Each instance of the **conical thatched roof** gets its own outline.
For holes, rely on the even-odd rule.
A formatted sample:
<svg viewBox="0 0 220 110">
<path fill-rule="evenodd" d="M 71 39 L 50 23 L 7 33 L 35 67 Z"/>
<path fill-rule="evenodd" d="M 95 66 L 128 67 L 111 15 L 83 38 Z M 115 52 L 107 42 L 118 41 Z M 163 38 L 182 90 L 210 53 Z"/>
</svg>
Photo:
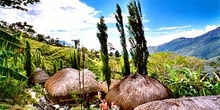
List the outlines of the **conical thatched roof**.
<svg viewBox="0 0 220 110">
<path fill-rule="evenodd" d="M 42 69 L 38 68 L 37 68 L 35 72 L 30 76 L 32 83 L 38 83 L 41 84 L 39 83 L 44 83 L 50 78 L 49 75 L 45 73 Z"/>
<path fill-rule="evenodd" d="M 108 88 L 106 87 L 108 87 L 106 82 L 102 82 L 101 87 L 103 92 L 107 93 L 108 92 Z M 120 80 L 111 79 L 111 83 L 110 88 L 111 89 L 118 84 Z"/>
<path fill-rule="evenodd" d="M 157 101 L 150 102 L 140 105 L 133 110 L 220 110 L 220 95 L 216 95 L 218 96 L 207 96 L 193 97 L 189 97 L 174 99 L 169 99 Z"/>
<path fill-rule="evenodd" d="M 132 74 L 127 76 L 123 79 L 107 93 L 106 97 L 106 101 L 109 103 L 113 102 L 111 101 L 116 101 L 120 107 L 120 110 L 132 110 L 139 105 L 147 102 L 169 98 L 173 95 L 172 94 L 170 90 L 156 80 L 150 77 L 141 75 L 139 74 Z"/>
<path fill-rule="evenodd" d="M 84 71 L 84 75 L 86 75 L 92 77 L 94 80 L 95 78 L 96 77 L 94 73 L 87 69 L 84 69 L 80 71 L 81 75 L 82 75 Z"/>
<path fill-rule="evenodd" d="M 79 79 L 79 71 L 75 69 L 69 68 L 65 68 L 67 69 L 63 69 L 54 74 L 53 76 L 49 78 L 45 84 L 45 87 L 48 93 L 53 96 L 66 96 L 72 94 L 70 93 L 80 94 Z M 101 91 L 100 85 L 99 84 L 96 80 L 91 77 L 85 75 L 84 78 L 84 92 L 81 88 L 82 94 L 83 93 L 88 93 Z M 80 81 L 83 82 L 82 79 L 82 77 L 80 77 Z M 81 86 L 82 89 L 83 88 L 82 85 Z"/>
</svg>

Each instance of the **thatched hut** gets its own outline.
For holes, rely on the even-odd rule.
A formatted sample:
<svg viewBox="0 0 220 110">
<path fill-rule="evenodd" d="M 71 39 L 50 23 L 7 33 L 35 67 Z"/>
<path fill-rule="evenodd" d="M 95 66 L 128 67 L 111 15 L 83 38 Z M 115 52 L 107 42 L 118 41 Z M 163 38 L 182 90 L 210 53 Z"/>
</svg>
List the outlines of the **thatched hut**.
<svg viewBox="0 0 220 110">
<path fill-rule="evenodd" d="M 138 106 L 133 110 L 220 110 L 220 95 L 216 95 L 218 96 L 205 96 L 193 97 L 189 97 L 174 99 L 169 99 L 157 101 L 149 102 Z"/>
<path fill-rule="evenodd" d="M 127 76 L 123 79 L 107 93 L 106 98 L 105 98 L 108 103 L 114 102 L 115 100 L 120 107 L 120 110 L 132 110 L 139 105 L 151 101 L 164 99 L 172 97 L 172 93 L 168 88 L 161 84 L 156 80 L 150 77 L 141 75 L 139 74 L 132 74 Z"/>
<path fill-rule="evenodd" d="M 83 83 L 82 77 L 79 77 L 79 71 L 75 69 L 70 68 L 66 68 L 64 69 L 63 69 L 54 74 L 53 76 L 49 78 L 45 84 L 45 88 L 47 91 L 51 96 L 60 97 L 70 95 L 71 93 L 78 94 L 82 93 L 83 94 L 95 92 L 97 92 L 101 90 L 99 83 L 94 79 L 93 78 L 86 75 L 84 75 L 84 90 L 82 81 Z M 79 85 L 79 79 L 82 84 L 81 85 L 80 87 Z"/>
<path fill-rule="evenodd" d="M 101 85 L 102 90 L 105 94 L 106 93 L 108 92 L 108 87 L 106 82 L 102 82 Z M 111 82 L 109 90 L 110 89 L 111 89 L 118 84 L 120 80 L 111 79 Z"/>
<path fill-rule="evenodd" d="M 33 74 L 32 73 L 30 77 L 31 83 L 35 83 L 42 84 L 44 83 L 50 78 L 48 74 L 43 71 L 42 69 L 38 68 L 37 68 L 35 72 Z"/>
<path fill-rule="evenodd" d="M 101 93 L 101 99 L 104 99 L 106 95 L 108 92 L 108 87 L 106 82 L 101 82 L 101 86 L 102 90 L 100 93 Z M 120 80 L 111 79 L 111 83 L 109 89 L 111 89 L 118 84 Z"/>
<path fill-rule="evenodd" d="M 94 80 L 96 77 L 96 75 L 94 73 L 87 69 L 84 69 L 80 71 L 81 75 L 84 73 L 84 75 L 86 75 L 92 77 Z"/>
</svg>

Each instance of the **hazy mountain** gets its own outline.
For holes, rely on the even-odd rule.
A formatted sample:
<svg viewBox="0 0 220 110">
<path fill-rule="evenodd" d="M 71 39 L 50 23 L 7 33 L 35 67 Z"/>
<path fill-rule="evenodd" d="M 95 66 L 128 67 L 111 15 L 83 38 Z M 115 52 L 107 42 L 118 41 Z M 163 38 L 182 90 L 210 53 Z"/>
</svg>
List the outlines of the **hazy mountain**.
<svg viewBox="0 0 220 110">
<path fill-rule="evenodd" d="M 205 59 L 210 58 L 217 57 L 215 56 L 220 56 L 220 27 L 219 27 L 215 29 L 197 37 L 193 38 L 187 38 L 183 37 L 176 39 L 173 40 L 167 43 L 154 47 L 149 47 L 150 52 L 168 51 L 183 55 L 192 56 L 193 56 Z"/>
<path fill-rule="evenodd" d="M 61 40 L 58 42 L 62 45 L 67 46 L 71 46 L 73 45 L 65 41 Z"/>
</svg>

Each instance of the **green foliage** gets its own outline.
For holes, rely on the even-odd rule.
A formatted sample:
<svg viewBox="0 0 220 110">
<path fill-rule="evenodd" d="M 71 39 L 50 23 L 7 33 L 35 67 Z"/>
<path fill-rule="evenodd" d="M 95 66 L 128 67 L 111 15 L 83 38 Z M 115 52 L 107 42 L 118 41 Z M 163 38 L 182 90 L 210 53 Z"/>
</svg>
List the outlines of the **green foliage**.
<svg viewBox="0 0 220 110">
<path fill-rule="evenodd" d="M 0 50 L 14 51 L 19 52 L 19 51 L 22 47 L 22 44 L 19 39 L 22 35 L 22 33 L 11 34 L 1 29 L 0 30 Z"/>
<path fill-rule="evenodd" d="M 55 61 L 53 64 L 53 73 L 55 74 L 57 70 L 56 63 Z"/>
<path fill-rule="evenodd" d="M 25 63 L 24 67 L 26 71 L 26 75 L 29 79 L 28 83 L 29 81 L 29 85 L 31 81 L 30 80 L 30 76 L 33 71 L 32 70 L 32 66 L 31 57 L 32 59 L 31 53 L 31 49 L 30 44 L 27 40 L 26 42 L 25 55 Z"/>
<path fill-rule="evenodd" d="M 6 8 L 10 8 L 26 11 L 28 11 L 26 7 L 24 6 L 27 6 L 29 4 L 33 4 L 41 1 L 39 0 L 15 0 L 17 1 L 13 0 L 1 0 L 0 5 L 1 6 Z"/>
<path fill-rule="evenodd" d="M 2 80 L 5 79 L 5 76 L 10 77 L 12 77 L 19 80 L 23 80 L 27 79 L 27 77 L 12 69 L 2 65 L 0 65 L 0 75 Z"/>
<path fill-rule="evenodd" d="M 70 56 L 70 63 L 72 68 L 80 70 L 79 69 L 79 66 L 80 68 L 78 59 L 79 55 L 79 52 L 78 54 L 75 50 L 72 55 L 71 53 Z"/>
<path fill-rule="evenodd" d="M 13 77 L 20 80 L 25 79 L 26 79 L 26 77 L 18 72 L 19 70 L 19 63 L 17 63 L 20 50 L 22 48 L 22 44 L 19 39 L 22 35 L 22 33 L 12 34 L 9 33 L 0 29 L 0 75 L 2 80 L 6 78 L 3 76 L 12 77 Z"/>
<path fill-rule="evenodd" d="M 82 102 L 82 98 L 78 95 L 76 93 L 72 92 L 71 94 L 71 98 L 76 102 L 75 106 L 80 104 Z"/>
<path fill-rule="evenodd" d="M 33 89 L 36 93 L 36 95 L 34 95 L 38 98 L 42 98 L 41 97 L 46 94 L 43 89 L 44 89 L 40 84 L 36 84 L 36 85 L 32 87 Z"/>
<path fill-rule="evenodd" d="M 129 11 L 128 22 L 128 26 L 127 26 L 130 36 L 129 41 L 131 45 L 130 53 L 132 57 L 133 61 L 134 59 L 134 64 L 137 69 L 137 71 L 138 73 L 147 75 L 148 74 L 147 67 L 147 61 L 149 54 L 147 46 L 147 43 L 144 36 L 144 31 L 142 21 L 142 14 L 140 5 L 139 1 L 131 1 L 127 6 Z"/>
<path fill-rule="evenodd" d="M 34 65 L 38 68 L 42 67 L 42 56 L 40 51 L 38 47 L 37 49 L 35 49 L 33 56 L 32 55 Z"/>
<path fill-rule="evenodd" d="M 201 74 L 201 69 L 199 69 L 196 71 L 192 71 L 187 68 L 179 69 L 175 69 L 168 65 L 165 65 L 169 74 L 169 77 L 164 77 L 163 81 L 173 92 L 175 97 L 190 96 L 197 96 L 212 95 L 216 95 L 220 93 L 218 88 L 219 86 L 219 82 L 213 81 L 212 83 L 209 78 L 207 73 L 206 75 Z"/>
<path fill-rule="evenodd" d="M 167 76 L 169 74 L 165 67 L 166 64 L 170 66 L 175 69 L 180 69 L 187 68 L 191 70 L 191 71 L 195 71 L 199 68 L 202 68 L 204 64 L 204 62 L 203 60 L 192 57 L 183 56 L 172 53 L 166 52 L 159 52 L 157 53 L 151 54 L 148 59 L 148 65 L 147 65 L 149 76 L 156 77 L 160 80 L 162 76 Z"/>
<path fill-rule="evenodd" d="M 19 105 L 25 105 L 29 103 L 32 103 L 31 96 L 24 91 L 26 86 L 26 82 L 17 80 L 10 78 L 8 78 L 4 81 L 0 81 L 0 91 L 1 89 L 0 99 L 3 99 L 7 101 L 7 103 L 11 104 L 12 105 L 18 104 Z"/>
<path fill-rule="evenodd" d="M 11 105 L 7 104 L 3 104 L 5 103 L 1 104 L 0 102 L 0 110 L 9 110 L 11 107 Z"/>
<path fill-rule="evenodd" d="M 105 77 L 106 83 L 107 81 L 108 88 L 108 90 L 111 82 L 110 78 L 111 80 L 111 75 L 109 65 L 108 51 L 107 42 L 108 36 L 106 32 L 107 31 L 107 27 L 104 21 L 104 17 L 102 15 L 100 18 L 100 22 L 98 23 L 97 24 L 98 31 L 97 36 L 99 40 L 101 47 L 101 54 L 102 66 L 101 70 L 103 74 Z"/>
<path fill-rule="evenodd" d="M 59 66 L 60 66 L 59 70 L 63 69 L 63 61 L 61 60 L 59 60 Z"/>
<path fill-rule="evenodd" d="M 217 57 L 210 59 L 206 61 L 204 68 L 204 72 L 207 73 L 209 73 L 212 77 L 213 75 L 213 78 L 219 81 L 220 81 L 220 76 L 219 78 L 220 74 L 220 57 Z"/>
<path fill-rule="evenodd" d="M 219 86 L 219 81 L 215 78 L 210 75 L 210 73 L 204 72 L 203 69 L 204 62 L 203 60 L 192 57 L 183 56 L 172 53 L 165 52 L 161 52 L 150 55 L 148 65 L 148 72 L 150 76 L 155 78 L 159 80 L 162 83 L 168 86 L 173 92 L 175 97 L 190 96 L 212 95 L 220 94 L 219 93 L 219 89 L 217 89 Z"/>
<path fill-rule="evenodd" d="M 115 15 L 116 21 L 117 21 L 116 26 L 120 34 L 120 38 L 121 44 L 123 51 L 123 60 L 124 64 L 123 68 L 124 66 L 123 71 L 123 76 L 126 76 L 130 74 L 130 66 L 129 62 L 128 53 L 126 46 L 127 46 L 126 43 L 125 33 L 124 31 L 123 18 L 121 9 L 119 5 L 117 3 L 116 5 L 116 11 Z M 116 51 L 116 52 L 120 53 L 117 51 Z"/>
</svg>

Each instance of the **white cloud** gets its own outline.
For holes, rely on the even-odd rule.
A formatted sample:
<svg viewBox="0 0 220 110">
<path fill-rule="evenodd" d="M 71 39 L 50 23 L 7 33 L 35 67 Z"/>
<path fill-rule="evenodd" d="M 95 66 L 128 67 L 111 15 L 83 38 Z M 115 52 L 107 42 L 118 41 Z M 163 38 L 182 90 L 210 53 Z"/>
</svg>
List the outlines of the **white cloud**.
<svg viewBox="0 0 220 110">
<path fill-rule="evenodd" d="M 87 5 L 83 3 L 79 0 L 65 0 L 65 2 L 60 0 L 41 0 L 41 2 L 33 5 L 29 5 L 28 8 L 28 12 L 16 10 L 2 9 L 0 10 L 0 14 L 5 16 L 0 16 L 0 19 L 6 21 L 10 23 L 21 21 L 26 21 L 30 24 L 34 26 L 34 28 L 37 32 L 45 35 L 49 35 L 54 38 L 60 38 L 60 40 L 64 40 L 70 43 L 71 43 L 71 39 L 79 39 L 81 40 L 81 44 L 89 48 L 100 48 L 96 45 L 99 44 L 96 35 L 97 30 L 96 28 L 96 24 L 99 20 L 99 18 L 95 16 L 101 12 L 94 9 L 94 8 Z"/>
<path fill-rule="evenodd" d="M 193 29 L 186 31 L 177 31 L 175 32 L 174 30 L 174 33 L 163 35 L 156 35 L 152 37 L 148 37 L 148 35 L 146 35 L 146 39 L 148 42 L 148 46 L 155 46 L 168 42 L 177 38 L 184 37 L 189 38 L 193 38 L 208 32 L 209 31 L 210 31 L 218 27 L 218 25 L 208 25 L 203 29 Z"/>
<path fill-rule="evenodd" d="M 180 29 L 187 28 L 191 27 L 191 25 L 187 25 L 185 26 L 181 26 L 177 27 L 179 26 L 167 27 L 162 27 L 154 30 L 158 31 L 171 30 Z"/>
<path fill-rule="evenodd" d="M 96 24 L 99 20 L 99 16 L 97 16 L 100 12 L 99 10 L 95 10 L 94 8 L 87 5 L 83 3 L 79 0 L 65 0 L 65 2 L 58 0 L 41 0 L 41 2 L 33 5 L 28 6 L 29 11 L 27 12 L 18 10 L 8 9 L 0 9 L 0 20 L 6 21 L 10 23 L 21 21 L 26 21 L 34 26 L 34 28 L 37 32 L 45 35 L 49 35 L 54 38 L 59 38 L 60 40 L 64 40 L 70 43 L 72 39 L 80 39 L 81 44 L 89 49 L 100 49 L 100 45 L 97 37 L 96 36 L 97 31 Z M 188 31 L 173 31 L 176 33 L 169 34 L 158 31 L 156 32 L 163 34 L 167 34 L 160 36 L 158 34 L 148 38 L 148 33 L 152 33 L 150 29 L 145 27 L 144 30 L 147 31 L 145 36 L 148 42 L 148 46 L 157 45 L 164 43 L 179 37 L 195 37 L 211 30 L 218 26 L 213 25 L 209 25 L 204 29 L 192 29 Z M 113 44 L 114 48 L 121 50 L 120 40 L 118 31 L 113 24 L 117 22 L 115 19 L 114 14 L 109 14 L 109 16 L 105 16 L 106 25 L 111 24 L 111 27 L 108 27 L 108 41 Z M 163 27 L 158 30 L 171 30 L 192 27 L 189 25 L 185 26 L 175 27 Z M 125 26 L 128 23 L 127 18 L 128 14 L 122 13 Z M 143 22 L 148 22 L 148 20 L 143 17 Z M 125 28 L 125 32 L 127 32 L 127 28 Z M 129 48 L 129 43 L 127 40 L 127 42 Z"/>
<path fill-rule="evenodd" d="M 150 31 L 151 29 L 146 27 L 145 26 L 144 31 Z"/>
</svg>

